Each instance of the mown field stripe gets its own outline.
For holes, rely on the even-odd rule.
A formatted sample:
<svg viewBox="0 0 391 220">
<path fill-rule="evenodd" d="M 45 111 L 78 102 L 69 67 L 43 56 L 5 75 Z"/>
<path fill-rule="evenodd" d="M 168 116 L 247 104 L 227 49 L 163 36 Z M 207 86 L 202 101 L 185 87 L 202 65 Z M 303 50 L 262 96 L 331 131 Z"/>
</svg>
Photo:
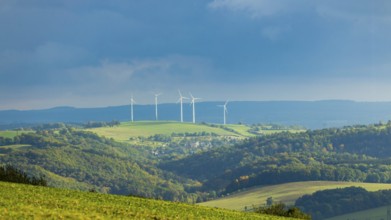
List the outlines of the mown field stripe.
<svg viewBox="0 0 391 220">
<path fill-rule="evenodd" d="M 250 209 L 253 205 L 258 206 L 264 205 L 268 197 L 272 197 L 274 202 L 282 202 L 290 205 L 294 204 L 296 199 L 306 194 L 311 194 L 320 190 L 340 188 L 353 186 L 362 187 L 369 191 L 376 191 L 386 189 L 391 189 L 391 184 L 373 183 L 342 182 L 328 181 L 308 181 L 306 182 L 298 182 L 282 184 L 270 186 L 256 187 L 227 196 L 223 198 L 202 203 L 200 205 L 204 206 L 225 208 L 235 210 L 244 210 L 246 206 Z"/>
</svg>

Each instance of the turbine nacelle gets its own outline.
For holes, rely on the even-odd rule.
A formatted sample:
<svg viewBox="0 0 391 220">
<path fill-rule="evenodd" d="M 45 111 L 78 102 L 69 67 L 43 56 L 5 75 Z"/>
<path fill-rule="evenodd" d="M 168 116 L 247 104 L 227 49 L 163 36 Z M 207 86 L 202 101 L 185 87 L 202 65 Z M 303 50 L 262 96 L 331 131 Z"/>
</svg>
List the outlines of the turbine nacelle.
<svg viewBox="0 0 391 220">
<path fill-rule="evenodd" d="M 137 103 L 136 102 L 133 97 L 133 95 L 131 95 L 131 100 L 130 98 L 131 104 Z"/>
<path fill-rule="evenodd" d="M 133 110 L 133 105 L 136 103 L 133 97 L 133 93 L 131 96 L 130 102 L 131 108 L 131 122 L 135 121 L 134 120 L 134 118 L 133 113 L 134 115 Z"/>
<path fill-rule="evenodd" d="M 195 101 L 200 99 L 202 98 L 196 98 L 190 93 L 189 93 L 191 98 L 191 102 L 190 105 L 192 105 L 193 120 L 193 123 L 195 123 Z"/>
<path fill-rule="evenodd" d="M 191 99 L 191 103 L 190 104 L 194 105 L 195 101 L 198 100 L 203 99 L 201 98 L 196 98 L 190 93 L 189 92 Z"/>
<path fill-rule="evenodd" d="M 222 107 L 223 109 L 223 122 L 225 126 L 226 123 L 226 114 L 228 114 L 227 105 L 229 101 L 227 100 L 224 105 L 217 105 L 218 107 Z"/>
<path fill-rule="evenodd" d="M 158 97 L 163 93 L 156 93 L 154 94 L 155 98 L 155 119 L 157 122 L 158 118 Z"/>
<path fill-rule="evenodd" d="M 178 99 L 177 103 L 180 103 L 180 119 L 182 123 L 183 121 L 183 100 L 185 99 L 189 99 L 189 98 L 182 96 L 182 94 L 178 88 L 178 92 L 180 96 L 179 101 Z"/>
<path fill-rule="evenodd" d="M 188 97 L 184 97 L 180 91 L 181 90 L 178 90 L 179 96 L 180 96 L 177 102 L 177 103 L 182 102 L 183 102 L 184 99 L 190 99 Z"/>
</svg>

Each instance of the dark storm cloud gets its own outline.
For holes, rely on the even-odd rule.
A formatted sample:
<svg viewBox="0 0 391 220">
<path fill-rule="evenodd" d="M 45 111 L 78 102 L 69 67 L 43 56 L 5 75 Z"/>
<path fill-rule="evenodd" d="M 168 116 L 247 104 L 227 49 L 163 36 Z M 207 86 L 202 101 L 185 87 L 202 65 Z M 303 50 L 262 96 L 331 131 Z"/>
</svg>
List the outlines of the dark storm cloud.
<svg viewBox="0 0 391 220">
<path fill-rule="evenodd" d="M 138 94 L 140 99 L 148 103 L 150 90 L 159 90 L 165 93 L 163 100 L 170 101 L 176 99 L 176 88 L 182 88 L 196 92 L 208 99 L 225 99 L 229 96 L 239 99 L 315 99 L 332 98 L 378 100 L 390 99 L 386 84 L 391 81 L 389 76 L 391 52 L 391 5 L 387 0 L 371 1 L 319 1 L 301 0 L 295 1 L 273 0 L 211 0 L 127 1 L 123 0 L 105 1 L 83 0 L 79 1 L 3 0 L 0 4 L 0 93 L 1 109 L 14 108 L 37 108 L 58 105 L 79 105 L 88 106 L 122 104 L 131 92 Z M 362 87 L 372 88 L 371 96 L 362 93 Z M 279 92 L 266 92 L 277 88 Z"/>
</svg>

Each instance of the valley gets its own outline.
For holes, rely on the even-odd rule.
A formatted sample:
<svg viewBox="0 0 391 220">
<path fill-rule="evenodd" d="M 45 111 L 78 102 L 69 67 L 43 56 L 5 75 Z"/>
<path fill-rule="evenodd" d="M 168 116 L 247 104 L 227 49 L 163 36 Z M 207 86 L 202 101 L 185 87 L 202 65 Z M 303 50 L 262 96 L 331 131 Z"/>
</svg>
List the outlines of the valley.
<svg viewBox="0 0 391 220">
<path fill-rule="evenodd" d="M 0 220 L 49 219 L 111 219 L 170 220 L 247 219 L 278 220 L 291 219 L 314 220 L 391 220 L 391 0 L 370 1 L 366 0 L 324 1 L 294 0 L 181 0 L 159 1 L 129 0 L 89 0 L 85 1 L 55 0 L 0 0 Z"/>
<path fill-rule="evenodd" d="M 265 205 L 267 199 L 272 198 L 274 203 L 283 202 L 292 206 L 299 197 L 322 190 L 353 186 L 359 186 L 371 191 L 390 189 L 391 175 L 390 159 L 391 153 L 388 147 L 388 141 L 391 137 L 391 123 L 384 123 L 317 130 L 303 130 L 296 127 L 269 125 L 228 125 L 179 123 L 170 121 L 92 123 L 85 125 L 49 124 L 26 128 L 16 131 L 0 131 L 0 164 L 10 164 L 34 176 L 44 176 L 51 187 L 112 194 L 127 195 L 181 202 L 242 211 Z"/>
</svg>

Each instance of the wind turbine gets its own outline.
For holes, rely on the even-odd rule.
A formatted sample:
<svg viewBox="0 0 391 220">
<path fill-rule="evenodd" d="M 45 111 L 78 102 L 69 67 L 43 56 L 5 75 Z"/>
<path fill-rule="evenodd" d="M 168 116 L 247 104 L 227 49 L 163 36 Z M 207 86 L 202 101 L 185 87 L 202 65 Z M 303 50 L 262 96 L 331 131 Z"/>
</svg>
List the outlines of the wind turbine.
<svg viewBox="0 0 391 220">
<path fill-rule="evenodd" d="M 200 99 L 202 98 L 197 98 L 193 97 L 193 96 L 190 92 L 191 100 L 192 109 L 193 117 L 193 123 L 195 123 L 195 101 Z"/>
<path fill-rule="evenodd" d="M 162 94 L 160 93 L 156 94 L 154 94 L 155 96 L 155 118 L 157 122 L 158 119 L 158 96 L 159 96 Z"/>
<path fill-rule="evenodd" d="M 227 100 L 224 105 L 218 105 L 219 107 L 223 107 L 224 122 L 224 125 L 226 125 L 226 115 L 228 112 L 227 108 L 228 100 Z"/>
<path fill-rule="evenodd" d="M 135 121 L 134 120 L 133 114 L 134 110 L 133 112 L 133 107 L 134 103 L 136 103 L 134 99 L 133 100 L 133 95 L 131 95 L 131 101 L 130 99 L 131 103 L 130 101 L 131 107 L 131 122 Z"/>
<path fill-rule="evenodd" d="M 189 99 L 189 98 L 182 96 L 181 92 L 179 91 L 181 90 L 178 90 L 180 97 L 178 101 L 179 103 L 180 101 L 180 119 L 183 124 L 183 99 Z"/>
</svg>

